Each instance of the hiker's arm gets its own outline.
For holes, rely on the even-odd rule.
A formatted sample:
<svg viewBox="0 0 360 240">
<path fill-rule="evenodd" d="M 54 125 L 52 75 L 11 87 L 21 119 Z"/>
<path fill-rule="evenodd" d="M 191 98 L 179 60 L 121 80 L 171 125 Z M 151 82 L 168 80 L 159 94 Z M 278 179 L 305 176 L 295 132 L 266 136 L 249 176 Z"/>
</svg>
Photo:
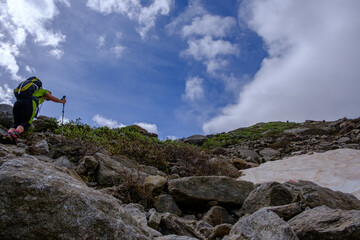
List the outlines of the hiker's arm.
<svg viewBox="0 0 360 240">
<path fill-rule="evenodd" d="M 49 93 L 47 93 L 44 98 L 45 100 L 49 100 L 60 103 L 66 103 L 66 99 L 61 100 L 57 98 Z"/>
</svg>

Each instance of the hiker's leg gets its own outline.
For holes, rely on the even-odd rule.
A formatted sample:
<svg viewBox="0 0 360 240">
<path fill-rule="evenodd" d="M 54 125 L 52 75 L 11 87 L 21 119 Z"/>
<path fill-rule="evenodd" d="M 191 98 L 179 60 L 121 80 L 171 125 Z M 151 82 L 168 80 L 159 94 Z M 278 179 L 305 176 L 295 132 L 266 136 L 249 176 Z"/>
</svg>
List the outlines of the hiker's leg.
<svg viewBox="0 0 360 240">
<path fill-rule="evenodd" d="M 31 125 L 35 116 L 37 106 L 35 101 L 33 100 L 27 100 L 24 104 L 21 115 L 21 122 L 17 128 L 16 127 L 16 131 L 20 134 L 28 129 Z"/>
<path fill-rule="evenodd" d="M 14 122 L 15 122 L 13 126 L 9 129 L 7 136 L 5 136 L 2 142 L 10 144 L 15 144 L 17 143 L 17 139 L 21 133 L 22 133 L 29 128 L 33 120 L 35 114 L 36 108 L 36 102 L 31 99 L 22 99 L 15 102 L 13 110 Z"/>
<path fill-rule="evenodd" d="M 13 112 L 14 124 L 12 125 L 8 131 L 8 133 L 13 133 L 20 125 L 24 120 L 24 115 L 26 115 L 26 105 L 27 100 L 23 99 L 22 99 L 15 101 L 13 108 Z"/>
</svg>

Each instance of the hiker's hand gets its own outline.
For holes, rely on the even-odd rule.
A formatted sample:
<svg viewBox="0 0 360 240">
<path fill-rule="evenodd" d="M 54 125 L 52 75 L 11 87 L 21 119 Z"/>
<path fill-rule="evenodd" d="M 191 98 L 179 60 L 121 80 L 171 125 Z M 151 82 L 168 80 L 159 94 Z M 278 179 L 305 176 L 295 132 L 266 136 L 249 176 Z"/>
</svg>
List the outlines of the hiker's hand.
<svg viewBox="0 0 360 240">
<path fill-rule="evenodd" d="M 65 104 L 66 102 L 66 98 L 65 98 L 61 100 L 60 99 L 61 103 Z"/>
</svg>

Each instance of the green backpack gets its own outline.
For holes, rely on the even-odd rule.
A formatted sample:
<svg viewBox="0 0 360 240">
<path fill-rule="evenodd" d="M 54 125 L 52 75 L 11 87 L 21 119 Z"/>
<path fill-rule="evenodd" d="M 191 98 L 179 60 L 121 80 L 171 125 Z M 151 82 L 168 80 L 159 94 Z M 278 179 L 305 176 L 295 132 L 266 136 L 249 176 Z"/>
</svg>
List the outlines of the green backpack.
<svg viewBox="0 0 360 240">
<path fill-rule="evenodd" d="M 20 83 L 16 89 L 14 89 L 14 94 L 17 100 L 22 99 L 28 98 L 32 98 L 33 93 L 42 87 L 42 82 L 36 77 L 31 77 L 26 80 Z"/>
</svg>

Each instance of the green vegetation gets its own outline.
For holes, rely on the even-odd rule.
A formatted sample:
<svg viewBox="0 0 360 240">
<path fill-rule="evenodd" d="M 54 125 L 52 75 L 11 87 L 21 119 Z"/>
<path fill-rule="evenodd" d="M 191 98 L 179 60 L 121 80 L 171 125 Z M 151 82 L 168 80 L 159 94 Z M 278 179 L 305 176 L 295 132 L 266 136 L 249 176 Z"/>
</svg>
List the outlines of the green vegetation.
<svg viewBox="0 0 360 240">
<path fill-rule="evenodd" d="M 113 155 L 121 156 L 127 158 L 135 160 L 141 164 L 155 167 L 162 171 L 169 173 L 172 165 L 183 166 L 189 172 L 185 174 L 204 175 L 208 170 L 207 165 L 208 155 L 203 153 L 198 147 L 177 141 L 169 140 L 162 141 L 155 137 L 148 136 L 144 134 L 144 130 L 137 126 L 130 126 L 122 128 L 112 129 L 105 127 L 90 127 L 89 125 L 82 123 L 80 119 L 75 120 L 62 126 L 58 126 L 54 133 L 61 134 L 69 140 L 76 140 L 87 144 L 89 148 L 102 146 Z"/>
<path fill-rule="evenodd" d="M 266 123 L 260 123 L 247 128 L 241 128 L 227 133 L 223 133 L 217 134 L 212 137 L 207 139 L 205 143 L 202 146 L 203 149 L 210 149 L 218 147 L 227 147 L 248 140 L 253 140 L 258 139 L 264 137 L 275 136 L 283 132 L 284 130 L 298 127 L 299 125 L 298 123 L 288 122 L 270 122 Z"/>
<path fill-rule="evenodd" d="M 41 125 L 41 131 L 49 131 L 63 136 L 62 140 L 75 149 L 85 149 L 88 154 L 94 153 L 101 149 L 105 149 L 112 155 L 135 160 L 139 163 L 144 165 L 153 166 L 166 173 L 170 173 L 171 167 L 175 166 L 179 169 L 185 171 L 181 175 L 211 175 L 214 169 L 208 165 L 211 155 L 208 150 L 216 148 L 223 148 L 240 143 L 247 140 L 253 140 L 265 137 L 275 136 L 283 132 L 284 130 L 299 127 L 298 123 L 273 122 L 257 124 L 247 128 L 242 128 L 226 133 L 220 133 L 208 138 L 201 147 L 178 141 L 168 140 L 162 141 L 155 137 L 147 134 L 147 131 L 137 126 L 130 126 L 122 128 L 112 129 L 105 127 L 92 127 L 83 123 L 78 119 L 62 126 L 57 123 L 56 119 L 45 120 L 45 126 Z M 72 151 L 70 155 L 80 156 L 86 152 L 79 153 Z M 28 131 L 30 136 L 32 131 Z"/>
</svg>

